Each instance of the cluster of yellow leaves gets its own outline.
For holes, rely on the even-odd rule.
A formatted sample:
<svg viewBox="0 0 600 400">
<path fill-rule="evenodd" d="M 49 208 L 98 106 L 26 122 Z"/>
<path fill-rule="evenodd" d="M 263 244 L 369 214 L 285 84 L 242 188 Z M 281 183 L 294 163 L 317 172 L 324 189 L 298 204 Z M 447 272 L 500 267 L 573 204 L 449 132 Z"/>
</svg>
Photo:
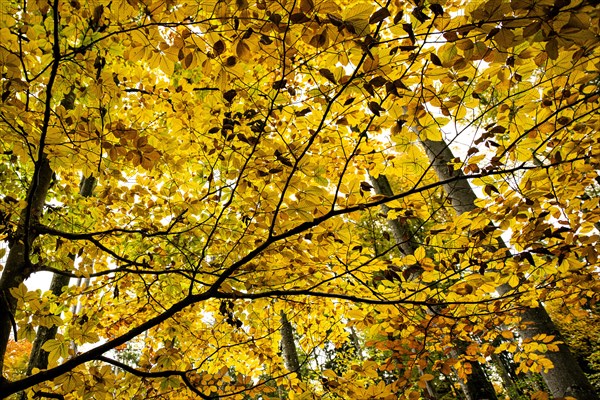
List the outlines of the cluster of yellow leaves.
<svg viewBox="0 0 600 400">
<path fill-rule="evenodd" d="M 32 347 L 32 343 L 26 339 L 22 339 L 18 341 L 9 340 L 7 348 L 7 353 L 5 357 L 5 366 L 10 373 L 8 376 L 9 379 L 15 380 L 23 377 L 27 370 L 27 364 Z"/>
</svg>

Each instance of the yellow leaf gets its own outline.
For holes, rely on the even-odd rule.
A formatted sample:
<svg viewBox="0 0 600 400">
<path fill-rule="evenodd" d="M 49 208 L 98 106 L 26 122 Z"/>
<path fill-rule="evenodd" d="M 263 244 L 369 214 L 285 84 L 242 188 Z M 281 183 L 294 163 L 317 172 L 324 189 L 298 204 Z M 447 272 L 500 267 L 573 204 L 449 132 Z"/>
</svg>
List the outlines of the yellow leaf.
<svg viewBox="0 0 600 400">
<path fill-rule="evenodd" d="M 423 374 L 420 379 L 426 381 L 430 381 L 434 379 L 434 375 L 430 374 L 426 374 L 428 373 L 424 374 Z"/>
<path fill-rule="evenodd" d="M 382 195 L 374 195 L 370 197 L 370 201 L 375 202 L 385 199 L 388 196 Z"/>
<path fill-rule="evenodd" d="M 424 247 L 422 246 L 421 246 L 415 250 L 414 255 L 415 259 L 418 261 L 419 261 L 423 260 L 426 256 L 426 251 Z"/>
<path fill-rule="evenodd" d="M 336 373 L 332 370 L 331 369 L 327 369 L 323 371 L 322 374 L 323 375 L 328 378 L 331 379 L 337 379 L 338 377 Z"/>
<path fill-rule="evenodd" d="M 138 46 L 140 47 L 134 47 L 130 49 L 128 53 L 127 52 L 129 61 L 135 62 L 141 60 L 145 57 L 146 53 L 146 48 L 142 46 Z"/>
<path fill-rule="evenodd" d="M 41 348 L 49 353 L 48 357 L 49 363 L 56 363 L 61 357 L 65 359 L 68 355 L 69 347 L 69 343 L 63 340 L 55 339 L 47 340 Z"/>
<path fill-rule="evenodd" d="M 14 288 L 10 288 L 10 293 L 19 303 L 21 305 L 39 298 L 39 293 L 36 291 L 28 291 L 27 287 L 21 282 L 18 287 Z"/>
<path fill-rule="evenodd" d="M 241 60 L 248 61 L 251 59 L 251 52 L 249 47 L 244 40 L 241 40 L 237 43 L 236 48 L 236 54 Z"/>
<path fill-rule="evenodd" d="M 175 66 L 175 62 L 171 59 L 165 55 L 160 55 L 159 58 L 159 64 L 158 62 L 159 67 L 167 76 L 171 76 L 173 74 Z"/>
<path fill-rule="evenodd" d="M 531 395 L 531 399 L 534 400 L 548 400 L 549 398 L 549 397 L 548 393 L 541 391 L 537 391 Z"/>
<path fill-rule="evenodd" d="M 508 339 L 512 339 L 514 336 L 513 332 L 507 330 L 503 330 L 501 333 L 501 336 L 504 338 Z"/>
<path fill-rule="evenodd" d="M 355 34 L 360 36 L 365 35 L 369 33 L 369 20 L 372 13 L 375 7 L 373 3 L 359 3 L 345 9 L 344 10 L 342 16 L 344 21 L 350 24 L 353 28 Z"/>
<path fill-rule="evenodd" d="M 510 29 L 504 28 L 503 27 L 494 37 L 494 39 L 499 46 L 504 49 L 506 49 L 515 45 L 514 39 L 514 35 Z"/>
<path fill-rule="evenodd" d="M 81 380 L 77 379 L 78 374 L 70 373 L 62 375 L 55 379 L 55 383 L 61 386 L 64 391 L 68 392 L 72 391 L 83 383 Z"/>
<path fill-rule="evenodd" d="M 350 320 L 362 320 L 364 317 L 364 313 L 360 310 L 352 309 L 354 310 L 349 310 L 346 315 Z"/>
<path fill-rule="evenodd" d="M 514 288 L 515 286 L 516 288 L 519 284 L 519 280 L 518 276 L 514 275 L 512 275 L 509 280 L 509 285 Z"/>
</svg>

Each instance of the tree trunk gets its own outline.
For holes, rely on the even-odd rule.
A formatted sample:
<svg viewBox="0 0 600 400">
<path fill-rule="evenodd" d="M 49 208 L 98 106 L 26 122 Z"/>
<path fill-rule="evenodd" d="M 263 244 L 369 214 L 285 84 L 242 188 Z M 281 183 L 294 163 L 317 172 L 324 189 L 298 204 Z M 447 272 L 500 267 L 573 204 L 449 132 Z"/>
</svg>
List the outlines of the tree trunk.
<svg viewBox="0 0 600 400">
<path fill-rule="evenodd" d="M 486 373 L 482 365 L 477 361 L 472 361 L 468 361 L 471 366 L 471 374 L 469 374 L 466 380 L 460 382 L 462 390 L 467 400 L 490 400 L 497 399 L 495 390 Z M 459 358 L 458 356 L 466 353 L 467 343 L 461 340 L 458 340 L 452 352 L 453 357 Z"/>
<path fill-rule="evenodd" d="M 509 396 L 523 396 L 523 394 L 516 383 L 517 378 L 512 376 L 510 371 L 504 360 L 503 360 L 499 354 L 493 353 L 491 356 L 493 363 L 496 368 L 496 371 L 500 377 L 505 390 Z"/>
<path fill-rule="evenodd" d="M 579 400 L 599 400 L 598 396 L 566 344 L 560 344 L 558 352 L 549 352 L 544 355 L 553 362 L 554 367 L 547 372 L 542 372 L 542 376 L 553 397 L 559 398 L 571 396 Z M 465 177 L 443 185 L 445 190 L 457 214 L 461 214 L 475 209 L 476 196 L 467 179 L 461 170 L 455 170 L 448 165 L 455 156 L 445 142 L 425 140 L 421 142 L 440 181 L 446 180 L 458 177 Z M 526 339 L 542 333 L 555 336 L 558 341 L 565 342 L 543 306 L 535 308 L 526 308 L 521 316 L 522 322 L 527 327 L 519 330 L 520 335 Z M 497 288 L 498 293 L 502 295 L 513 289 L 506 284 Z M 500 245 L 506 247 L 505 243 L 499 238 Z"/>
<path fill-rule="evenodd" d="M 407 255 L 413 254 L 418 247 L 414 240 L 414 235 L 406 224 L 396 220 L 388 220 L 388 225 L 392 232 L 396 243 L 404 254 Z M 386 176 L 380 174 L 377 178 L 370 176 L 371 182 L 376 194 L 388 196 L 392 196 L 393 192 Z M 381 206 L 384 213 L 389 213 L 389 207 L 385 204 Z"/>
<path fill-rule="evenodd" d="M 472 372 L 461 386 L 466 397 L 470 400 L 497 399 L 493 386 L 487 377 L 483 368 L 477 361 L 469 361 L 472 367 Z M 396 241 L 404 253 L 408 255 L 413 254 L 417 247 L 418 247 L 414 240 L 414 235 L 409 229 L 407 225 L 395 219 L 387 219 L 388 225 L 392 231 Z M 376 178 L 371 177 L 371 181 L 376 193 L 387 196 L 393 196 L 393 192 L 386 175 L 380 175 Z M 453 356 L 457 356 L 465 353 L 466 344 L 460 340 L 455 350 Z M 427 389 L 430 395 L 435 396 L 435 390 L 428 384 Z M 409 279 L 413 280 L 418 278 L 420 274 L 414 274 Z M 382 209 L 387 213 L 387 207 Z"/>
<path fill-rule="evenodd" d="M 39 220 L 43 212 L 46 197 L 53 175 L 48 159 L 44 156 L 36 164 L 36 171 L 32 178 L 27 198 L 29 204 L 22 212 L 14 241 L 10 244 L 10 248 L 5 266 L 0 279 L 0 378 L 1 380 L 4 364 L 4 358 L 12 329 L 16 335 L 16 323 L 14 318 L 17 305 L 17 300 L 10 294 L 10 289 L 18 287 L 33 271 L 29 255 L 25 253 L 30 251 L 33 243 L 37 236 L 32 228 Z"/>
<path fill-rule="evenodd" d="M 293 328 L 284 311 L 281 311 L 281 337 L 282 335 L 281 343 L 282 353 L 286 369 L 291 372 L 296 372 L 297 376 L 301 379 L 300 368 L 300 364 L 293 334 Z"/>
</svg>

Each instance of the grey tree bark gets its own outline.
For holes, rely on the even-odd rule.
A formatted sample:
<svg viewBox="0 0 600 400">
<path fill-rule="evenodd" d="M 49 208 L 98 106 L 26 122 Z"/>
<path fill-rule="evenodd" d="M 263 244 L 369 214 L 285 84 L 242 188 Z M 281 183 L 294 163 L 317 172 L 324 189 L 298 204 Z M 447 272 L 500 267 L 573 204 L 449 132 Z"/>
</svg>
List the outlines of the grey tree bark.
<svg viewBox="0 0 600 400">
<path fill-rule="evenodd" d="M 487 377 L 480 363 L 476 361 L 469 361 L 472 367 L 472 372 L 468 377 L 466 382 L 461 382 L 461 387 L 468 400 L 497 399 L 493 386 Z M 404 254 L 409 255 L 414 253 L 418 246 L 414 240 L 414 236 L 407 225 L 395 219 L 388 219 L 387 222 L 391 230 L 398 245 Z M 392 196 L 394 195 L 386 175 L 380 175 L 377 178 L 371 177 L 371 182 L 376 193 L 387 196 Z M 466 343 L 459 341 L 451 353 L 454 358 L 466 352 Z M 430 395 L 435 397 L 435 389 L 428 383 L 427 389 Z M 418 279 L 420 273 L 415 273 L 409 279 L 413 280 Z M 388 211 L 387 207 L 383 206 L 384 213 Z"/>
<path fill-rule="evenodd" d="M 532 338 L 538 334 L 554 335 L 561 343 L 557 352 L 549 352 L 545 355 L 555 366 L 547 372 L 542 372 L 542 376 L 553 397 L 558 398 L 570 396 L 580 400 L 599 400 L 598 395 L 578 364 L 546 310 L 541 306 L 534 308 L 526 308 L 522 313 L 521 318 L 523 327 L 519 330 L 519 334 L 525 339 Z M 448 165 L 454 157 L 451 150 L 444 141 L 437 141 L 425 140 L 420 142 L 425 150 L 432 166 L 441 182 L 458 177 L 465 177 L 443 185 L 446 193 L 453 207 L 459 215 L 463 213 L 476 209 L 475 202 L 477 198 L 466 177 L 461 170 L 455 170 Z M 498 294 L 503 295 L 513 289 L 506 284 L 497 288 Z M 500 238 L 498 243 L 504 247 L 508 247 Z"/>
<path fill-rule="evenodd" d="M 517 396 L 523 395 L 522 391 L 519 388 L 516 383 L 516 381 L 511 375 L 505 363 L 498 354 L 492 354 L 491 356 L 493 363 L 505 389 L 508 393 Z"/>
<path fill-rule="evenodd" d="M 297 376 L 301 379 L 300 368 L 300 364 L 293 334 L 293 328 L 284 311 L 281 311 L 281 337 L 282 335 L 281 344 L 282 353 L 286 369 L 291 372 L 296 372 Z"/>
</svg>

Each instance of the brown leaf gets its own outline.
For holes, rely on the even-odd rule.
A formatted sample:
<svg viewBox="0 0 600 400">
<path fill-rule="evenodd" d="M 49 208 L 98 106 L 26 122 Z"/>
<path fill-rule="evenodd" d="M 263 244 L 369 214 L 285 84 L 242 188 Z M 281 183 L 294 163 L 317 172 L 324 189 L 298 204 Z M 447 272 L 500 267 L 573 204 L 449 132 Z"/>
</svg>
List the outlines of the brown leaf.
<svg viewBox="0 0 600 400">
<path fill-rule="evenodd" d="M 467 153 L 467 156 L 470 156 L 479 152 L 479 149 L 475 147 L 471 147 L 471 149 L 470 147 Z"/>
<path fill-rule="evenodd" d="M 403 16 L 403 12 L 401 9 L 394 17 L 393 21 L 394 25 L 397 25 L 402 20 Z"/>
<path fill-rule="evenodd" d="M 392 94 L 396 96 L 399 96 L 397 89 L 393 83 L 388 81 L 388 82 L 385 83 L 386 94 Z"/>
<path fill-rule="evenodd" d="M 104 11 L 104 7 L 103 5 L 99 5 L 94 8 L 93 13 L 92 19 L 90 21 L 90 25 L 93 29 L 97 29 L 101 18 Z"/>
<path fill-rule="evenodd" d="M 232 67 L 236 65 L 237 63 L 237 59 L 235 56 L 231 56 L 226 59 L 225 64 L 228 67 Z"/>
<path fill-rule="evenodd" d="M 382 76 L 376 76 L 376 77 L 372 79 L 369 83 L 373 86 L 376 87 L 380 87 L 386 84 L 387 80 L 387 79 Z"/>
<path fill-rule="evenodd" d="M 376 102 L 372 101 L 368 103 L 368 107 L 376 116 L 380 116 L 380 113 L 386 109 L 382 108 L 380 104 Z"/>
<path fill-rule="evenodd" d="M 317 48 L 322 47 L 327 43 L 327 34 L 325 30 L 323 33 L 313 36 L 310 40 L 309 44 L 312 46 Z"/>
<path fill-rule="evenodd" d="M 279 25 L 282 19 L 281 15 L 276 13 L 272 13 L 269 17 L 269 20 L 275 24 L 275 25 Z"/>
<path fill-rule="evenodd" d="M 369 191 L 373 189 L 372 185 L 369 183 L 364 181 L 360 183 L 360 186 L 361 190 L 365 191 Z"/>
<path fill-rule="evenodd" d="M 412 51 L 418 48 L 418 46 L 399 46 L 399 49 L 402 51 Z"/>
<path fill-rule="evenodd" d="M 395 87 L 398 88 L 406 90 L 410 90 L 402 81 L 401 79 L 397 79 L 393 81 Z"/>
<path fill-rule="evenodd" d="M 349 125 L 349 122 L 346 117 L 340 117 L 336 122 L 337 125 L 342 125 L 346 126 Z"/>
<path fill-rule="evenodd" d="M 314 7 L 314 5 L 313 0 L 301 0 L 300 3 L 300 7 L 301 11 L 305 13 L 309 13 L 313 11 Z"/>
<path fill-rule="evenodd" d="M 273 43 L 273 41 L 269 36 L 263 35 L 262 35 L 260 40 L 259 43 L 265 45 L 269 45 Z"/>
<path fill-rule="evenodd" d="M 395 280 L 400 281 L 402 281 L 401 280 L 400 276 L 394 271 L 389 269 L 385 271 L 384 272 L 384 277 L 388 280 L 392 282 Z"/>
<path fill-rule="evenodd" d="M 492 28 L 486 37 L 485 40 L 488 40 L 492 38 L 499 32 L 500 32 L 500 28 L 496 27 Z"/>
<path fill-rule="evenodd" d="M 324 77 L 331 82 L 335 84 L 337 84 L 337 82 L 334 75 L 330 70 L 323 68 L 319 70 L 319 74 Z"/>
<path fill-rule="evenodd" d="M 223 93 L 223 98 L 230 104 L 235 97 L 237 93 L 235 89 L 231 89 Z"/>
<path fill-rule="evenodd" d="M 503 133 L 507 130 L 506 129 L 504 126 L 496 125 L 487 132 L 494 133 Z"/>
<path fill-rule="evenodd" d="M 241 59 L 247 61 L 251 59 L 251 52 L 249 47 L 244 40 L 242 40 L 237 43 L 236 48 L 236 55 Z"/>
<path fill-rule="evenodd" d="M 431 18 L 423 12 L 423 6 L 418 6 L 420 7 L 415 7 L 412 12 L 412 14 L 419 22 L 423 23 L 427 20 Z"/>
<path fill-rule="evenodd" d="M 403 25 L 402 23 L 403 31 L 404 29 L 407 33 L 412 44 L 414 45 L 416 42 L 416 38 L 411 24 L 409 23 L 404 23 Z"/>
<path fill-rule="evenodd" d="M 294 24 L 299 24 L 309 22 L 311 19 L 303 13 L 295 13 L 290 16 L 290 22 L 292 22 Z"/>
<path fill-rule="evenodd" d="M 542 25 L 542 21 L 535 21 L 529 25 L 524 28 L 522 32 L 524 38 L 527 38 L 536 34 L 540 31 Z"/>
<path fill-rule="evenodd" d="M 547 42 L 545 48 L 547 54 L 550 59 L 555 60 L 558 58 L 558 42 L 556 38 L 553 38 Z"/>
<path fill-rule="evenodd" d="M 443 35 L 445 39 L 449 42 L 453 42 L 459 40 L 458 34 L 454 31 L 449 31 L 451 32 L 445 32 Z"/>
<path fill-rule="evenodd" d="M 335 15 L 328 13 L 327 16 L 330 22 L 331 23 L 335 26 L 337 27 L 341 27 L 344 23 L 344 21 L 339 17 Z"/>
<path fill-rule="evenodd" d="M 237 139 L 242 142 L 246 143 L 250 143 L 249 142 L 247 138 L 244 134 L 238 133 L 237 135 Z"/>
<path fill-rule="evenodd" d="M 185 68 L 189 68 L 191 65 L 193 61 L 193 54 L 194 53 L 190 52 L 185 57 L 183 61 L 183 65 Z"/>
<path fill-rule="evenodd" d="M 274 154 L 277 160 L 283 164 L 289 167 L 293 167 L 295 165 L 289 160 L 291 159 L 287 158 L 284 156 L 282 154 L 279 150 L 275 150 Z"/>
<path fill-rule="evenodd" d="M 430 57 L 431 61 L 434 65 L 442 67 L 442 63 L 440 59 L 436 54 L 432 53 L 431 52 Z"/>
<path fill-rule="evenodd" d="M 490 184 L 486 184 L 484 188 L 484 192 L 489 196 L 490 196 L 492 192 L 499 194 L 499 193 L 498 189 L 494 186 Z"/>
<path fill-rule="evenodd" d="M 434 14 L 437 17 L 443 16 L 444 12 L 443 7 L 439 4 L 431 4 L 429 7 L 430 9 Z"/>
<path fill-rule="evenodd" d="M 297 111 L 294 112 L 295 116 L 302 117 L 308 114 L 312 111 L 311 108 L 308 107 L 301 110 Z"/>
<path fill-rule="evenodd" d="M 222 40 L 218 40 L 213 46 L 213 50 L 215 54 L 216 55 L 218 56 L 222 54 L 225 50 L 226 49 L 225 44 Z"/>
<path fill-rule="evenodd" d="M 254 31 L 250 26 L 244 33 L 242 37 L 242 39 L 249 39 L 252 35 L 254 32 Z"/>
<path fill-rule="evenodd" d="M 384 20 L 391 15 L 388 9 L 384 7 L 385 8 L 381 8 L 373 13 L 370 18 L 369 21 L 370 24 L 375 24 L 380 22 Z"/>
<path fill-rule="evenodd" d="M 401 132 L 403 126 L 406 122 L 405 120 L 399 119 L 398 119 L 394 125 L 393 127 L 392 125 L 391 131 L 393 134 L 397 134 Z"/>
<path fill-rule="evenodd" d="M 277 90 L 285 87 L 287 83 L 287 79 L 283 79 L 281 80 L 275 81 L 272 86 L 272 88 Z"/>
</svg>

